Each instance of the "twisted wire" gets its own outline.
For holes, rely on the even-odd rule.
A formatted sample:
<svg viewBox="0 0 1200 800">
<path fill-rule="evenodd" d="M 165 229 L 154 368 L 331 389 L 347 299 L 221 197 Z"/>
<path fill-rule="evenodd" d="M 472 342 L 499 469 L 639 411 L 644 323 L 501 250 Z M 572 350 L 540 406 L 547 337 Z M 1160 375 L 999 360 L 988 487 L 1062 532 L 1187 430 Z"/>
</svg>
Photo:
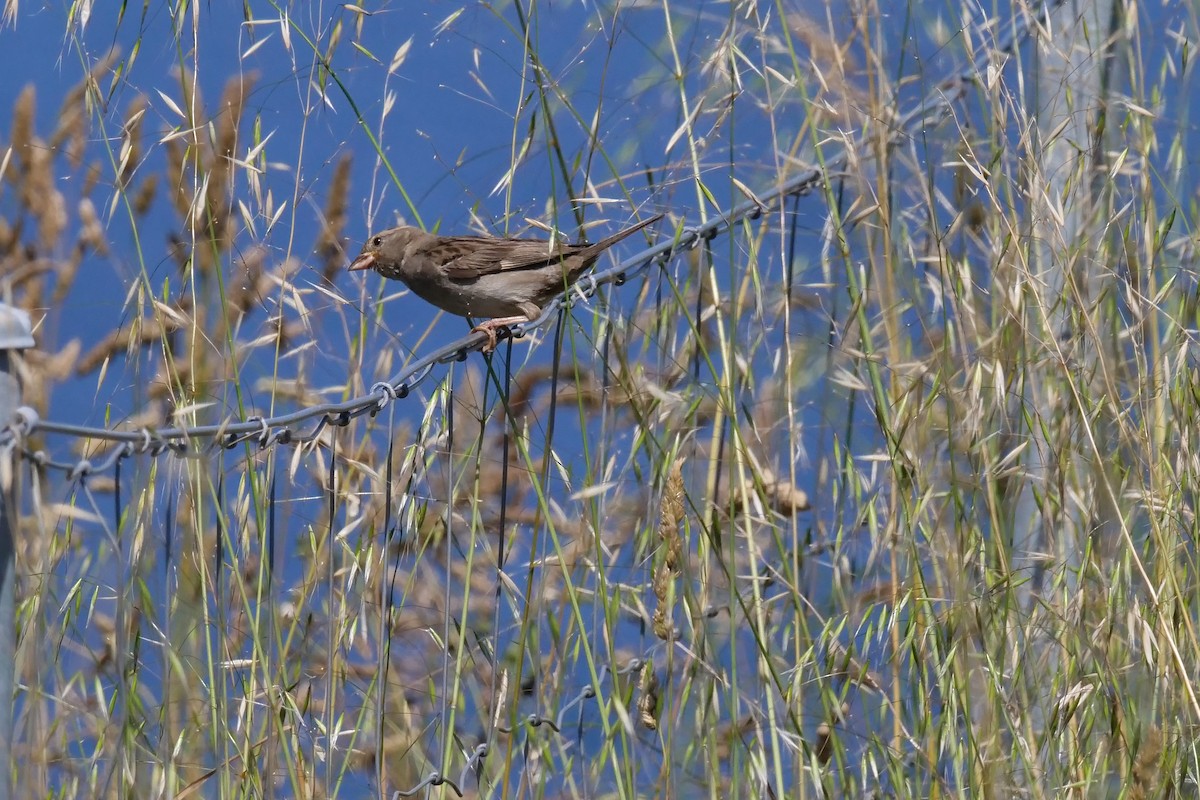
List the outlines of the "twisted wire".
<svg viewBox="0 0 1200 800">
<path fill-rule="evenodd" d="M 416 360 L 388 381 L 374 384 L 367 394 L 341 402 L 318 404 L 271 417 L 255 416 L 213 424 L 124 431 L 41 419 L 32 408 L 19 408 L 17 419 L 0 431 L 0 452 L 11 450 L 34 432 L 121 442 L 101 463 L 93 464 L 86 460 L 73 463 L 55 461 L 41 451 L 20 453 L 40 466 L 59 470 L 76 477 L 111 469 L 121 458 L 147 454 L 155 457 L 168 451 L 179 456 L 199 456 L 203 452 L 191 446 L 197 440 L 211 440 L 210 447 L 228 449 L 254 439 L 262 449 L 277 444 L 301 444 L 315 441 L 328 426 L 343 427 L 362 415 L 375 415 L 392 403 L 408 396 L 438 365 L 465 360 L 469 352 L 479 349 L 489 338 L 486 333 L 473 332 Z M 823 183 L 826 174 L 840 172 L 848 163 L 851 150 L 845 147 L 839 155 L 826 161 L 826 167 L 810 167 L 786 181 L 699 225 L 678 227 L 675 234 L 607 269 L 586 275 L 544 308 L 539 319 L 509 326 L 507 335 L 515 339 L 545 326 L 562 308 L 570 306 L 575 295 L 588 300 L 605 284 L 621 285 L 653 264 L 666 264 L 675 256 L 715 238 L 743 220 L 756 220 L 787 197 L 807 195 Z M 969 64 L 936 85 L 916 106 L 890 124 L 892 139 L 910 135 L 927 125 L 937 124 L 997 55 L 1010 54 L 1029 36 L 1032 22 L 1019 13 L 991 48 L 983 48 Z M 1039 25 L 1066 0 L 1047 0 L 1033 19 Z M 313 426 L 303 433 L 294 429 L 310 421 Z M 855 140 L 856 146 L 866 138 L 866 131 Z"/>
</svg>

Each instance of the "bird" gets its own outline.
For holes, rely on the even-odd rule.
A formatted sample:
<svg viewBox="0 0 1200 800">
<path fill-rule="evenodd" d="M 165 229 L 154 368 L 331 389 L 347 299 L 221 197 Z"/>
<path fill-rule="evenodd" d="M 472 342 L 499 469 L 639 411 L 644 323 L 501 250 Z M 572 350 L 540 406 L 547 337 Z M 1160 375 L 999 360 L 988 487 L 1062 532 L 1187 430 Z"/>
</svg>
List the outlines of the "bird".
<svg viewBox="0 0 1200 800">
<path fill-rule="evenodd" d="M 591 244 L 571 244 L 534 238 L 506 238 L 486 236 L 441 236 L 410 226 L 394 227 L 371 235 L 347 270 L 352 271 L 373 270 L 385 278 L 399 280 L 422 299 L 450 313 L 470 318 L 489 318 L 472 328 L 472 333 L 483 332 L 488 338 L 482 351 L 489 354 L 497 345 L 497 329 L 516 323 L 537 320 L 548 302 L 562 293 L 596 262 L 602 253 L 625 238 L 663 218 L 661 213 Z"/>
</svg>

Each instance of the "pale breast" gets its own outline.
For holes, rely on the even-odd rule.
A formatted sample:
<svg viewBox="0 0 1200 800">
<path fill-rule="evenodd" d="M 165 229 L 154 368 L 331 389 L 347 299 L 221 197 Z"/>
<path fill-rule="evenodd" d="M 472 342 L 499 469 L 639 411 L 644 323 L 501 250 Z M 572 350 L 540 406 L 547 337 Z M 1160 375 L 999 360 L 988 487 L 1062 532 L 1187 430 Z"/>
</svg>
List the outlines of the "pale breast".
<svg viewBox="0 0 1200 800">
<path fill-rule="evenodd" d="M 514 316 L 522 313 L 518 304 L 529 296 L 521 297 L 520 292 L 496 275 L 488 275 L 472 281 L 455 282 L 444 279 L 431 280 L 418 276 L 410 276 L 405 281 L 409 288 L 421 298 L 446 311 L 457 315 L 479 318 Z"/>
</svg>

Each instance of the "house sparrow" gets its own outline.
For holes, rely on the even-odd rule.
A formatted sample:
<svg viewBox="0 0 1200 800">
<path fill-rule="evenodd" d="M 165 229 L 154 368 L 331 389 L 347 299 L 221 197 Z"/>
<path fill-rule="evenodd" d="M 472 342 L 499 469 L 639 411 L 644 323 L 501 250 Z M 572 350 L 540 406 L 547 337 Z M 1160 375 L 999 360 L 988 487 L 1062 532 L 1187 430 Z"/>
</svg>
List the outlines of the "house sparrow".
<svg viewBox="0 0 1200 800">
<path fill-rule="evenodd" d="M 662 213 L 592 244 L 567 244 L 539 239 L 502 238 L 481 236 L 438 236 L 407 225 L 373 234 L 347 269 L 354 271 L 373 269 L 385 278 L 400 280 L 419 297 L 448 312 L 467 317 L 491 318 L 472 329 L 489 335 L 483 352 L 495 350 L 498 328 L 516 323 L 535 320 L 541 315 L 543 306 L 561 293 L 595 263 L 601 253 L 623 239 L 663 218 Z"/>
</svg>

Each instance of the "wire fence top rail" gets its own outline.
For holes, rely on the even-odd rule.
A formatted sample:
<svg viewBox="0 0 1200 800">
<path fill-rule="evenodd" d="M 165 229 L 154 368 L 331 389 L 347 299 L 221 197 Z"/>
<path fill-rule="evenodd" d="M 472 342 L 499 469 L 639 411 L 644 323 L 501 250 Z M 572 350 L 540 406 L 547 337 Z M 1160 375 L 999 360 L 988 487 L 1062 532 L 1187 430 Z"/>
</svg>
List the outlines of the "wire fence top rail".
<svg viewBox="0 0 1200 800">
<path fill-rule="evenodd" d="M 159 429 L 122 430 L 94 427 L 43 419 L 30 407 L 19 408 L 16 420 L 0 432 L 0 450 L 15 447 L 28 435 L 38 432 L 122 443 L 102 462 L 96 465 L 86 460 L 72 463 L 53 462 L 43 453 L 25 454 L 36 462 L 80 475 L 107 469 L 123 457 L 141 454 L 188 454 L 195 440 L 212 440 L 212 445 L 227 448 L 255 439 L 260 446 L 312 442 L 328 426 L 344 426 L 357 417 L 376 414 L 395 400 L 403 399 L 440 364 L 463 360 L 489 340 L 487 334 L 474 332 L 413 361 L 389 381 L 375 383 L 367 394 L 344 401 L 314 405 L 271 417 L 256 416 L 191 427 L 176 426 Z M 821 184 L 825 176 L 844 169 L 852 152 L 844 147 L 841 153 L 825 162 L 826 167 L 813 167 L 697 226 L 678 225 L 675 234 L 606 270 L 590 273 L 545 307 L 539 319 L 508 326 L 508 336 L 515 339 L 544 326 L 577 295 L 590 299 L 605 284 L 619 285 L 656 263 L 665 264 L 677 255 L 713 239 L 743 220 L 754 220 L 789 197 L 806 195 Z M 969 65 L 937 84 L 913 109 L 893 120 L 878 121 L 892 129 L 892 138 L 909 135 L 926 125 L 940 120 L 996 55 L 1012 54 L 1034 28 L 1027 14 L 1017 14 L 992 48 L 983 48 Z M 1033 20 L 1040 25 L 1066 0 L 1050 0 L 1041 6 Z M 313 420 L 314 426 L 301 434 L 293 428 Z M 868 134 L 865 130 L 854 142 L 863 142 Z"/>
</svg>

